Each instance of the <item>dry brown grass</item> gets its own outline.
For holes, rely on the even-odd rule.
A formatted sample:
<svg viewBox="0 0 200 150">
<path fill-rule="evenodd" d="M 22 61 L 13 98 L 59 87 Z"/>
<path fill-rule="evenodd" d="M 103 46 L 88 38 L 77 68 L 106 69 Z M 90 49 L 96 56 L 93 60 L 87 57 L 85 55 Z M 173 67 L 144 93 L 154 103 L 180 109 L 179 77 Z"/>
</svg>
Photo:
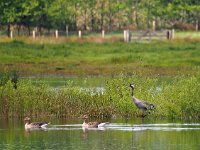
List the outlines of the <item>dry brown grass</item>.
<svg viewBox="0 0 200 150">
<path fill-rule="evenodd" d="M 102 34 L 94 35 L 82 35 L 82 37 L 80 38 L 76 35 L 68 36 L 70 37 L 62 36 L 61 36 L 57 38 L 54 36 L 39 36 L 35 38 L 34 38 L 31 36 L 14 36 L 14 38 L 12 39 L 6 36 L 1 36 L 0 41 L 1 42 L 11 42 L 14 40 L 21 41 L 30 44 L 59 44 L 71 42 L 77 42 L 81 43 L 88 42 L 98 43 L 111 42 L 123 42 L 123 33 L 116 33 L 111 34 L 106 34 L 104 38 L 100 35 Z M 187 42 L 191 42 L 195 43 L 196 42 L 200 42 L 200 32 L 181 32 L 175 31 L 175 39 L 171 40 L 171 42 L 177 42 L 182 43 Z"/>
<path fill-rule="evenodd" d="M 90 42 L 98 43 L 111 42 L 116 42 L 123 41 L 123 38 L 116 36 L 111 36 L 103 38 L 104 37 L 98 36 L 84 36 L 80 38 L 76 36 L 64 37 L 57 37 L 59 38 L 51 37 L 47 37 L 43 36 L 34 38 L 33 37 L 23 36 L 17 36 L 12 39 L 6 36 L 1 36 L 0 41 L 1 42 L 12 42 L 14 40 L 21 41 L 28 44 L 59 44 L 71 42 L 73 43 L 77 42 L 81 43 Z"/>
<path fill-rule="evenodd" d="M 194 37 L 196 38 L 190 37 L 186 37 L 182 38 L 178 37 L 174 39 L 173 38 L 172 42 L 177 43 L 187 43 L 185 42 L 194 43 L 200 43 L 200 38 Z"/>
</svg>

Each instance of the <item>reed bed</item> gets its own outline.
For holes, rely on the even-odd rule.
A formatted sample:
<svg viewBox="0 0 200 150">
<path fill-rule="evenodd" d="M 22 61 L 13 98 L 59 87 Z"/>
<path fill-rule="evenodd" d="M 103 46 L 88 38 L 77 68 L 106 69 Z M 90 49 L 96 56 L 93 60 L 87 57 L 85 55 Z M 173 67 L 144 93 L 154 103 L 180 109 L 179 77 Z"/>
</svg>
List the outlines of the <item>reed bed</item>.
<svg viewBox="0 0 200 150">
<path fill-rule="evenodd" d="M 35 117 L 49 116 L 60 117 L 78 117 L 85 113 L 95 117 L 136 117 L 141 113 L 134 105 L 131 98 L 131 91 L 129 84 L 133 82 L 135 83 L 135 96 L 139 98 L 155 104 L 156 106 L 156 110 L 150 113 L 148 117 L 167 118 L 180 118 L 184 119 L 189 118 L 200 118 L 200 80 L 199 75 L 191 76 L 186 76 L 176 77 L 172 80 L 168 81 L 164 81 L 157 77 L 149 78 L 151 77 L 145 77 L 120 75 L 120 76 L 110 79 L 106 83 L 104 93 L 95 92 L 95 88 L 89 90 L 73 85 L 73 82 L 67 82 L 64 87 L 57 88 L 53 88 L 46 84 L 41 82 L 36 85 L 31 80 L 18 80 L 17 89 L 13 88 L 13 84 L 10 80 L 4 85 L 0 85 L 0 115 L 6 117 L 23 117 L 27 115 Z"/>
</svg>

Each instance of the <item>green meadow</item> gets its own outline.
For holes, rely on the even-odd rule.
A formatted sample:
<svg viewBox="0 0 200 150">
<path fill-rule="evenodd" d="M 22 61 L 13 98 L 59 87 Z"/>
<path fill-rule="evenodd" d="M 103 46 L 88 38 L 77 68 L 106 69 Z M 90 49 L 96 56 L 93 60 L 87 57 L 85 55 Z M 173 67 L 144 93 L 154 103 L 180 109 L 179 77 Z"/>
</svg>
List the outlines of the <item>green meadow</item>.
<svg viewBox="0 0 200 150">
<path fill-rule="evenodd" d="M 135 82 L 135 96 L 155 104 L 157 109 L 150 113 L 149 117 L 190 119 L 194 118 L 198 119 L 200 116 L 200 104 L 199 100 L 200 96 L 200 73 L 199 69 L 200 65 L 200 41 L 196 38 L 192 39 L 188 38 L 177 38 L 172 41 L 161 41 L 124 43 L 119 40 L 113 42 L 104 41 L 99 43 L 90 41 L 88 39 L 72 41 L 61 41 L 56 44 L 48 42 L 47 38 L 42 43 L 32 42 L 20 39 L 16 39 L 11 41 L 5 39 L 0 41 L 0 68 L 1 72 L 0 77 L 0 115 L 6 117 L 22 117 L 26 115 L 35 116 L 77 117 L 83 114 L 87 114 L 98 117 L 137 117 L 141 113 L 134 105 L 131 98 L 131 91 L 129 84 Z M 64 77 L 64 84 L 58 88 L 54 88 L 42 80 L 38 81 L 37 77 L 47 76 L 46 80 L 50 81 L 57 77 Z M 97 92 L 96 87 L 88 85 L 90 77 L 96 77 L 92 79 L 93 85 L 102 85 L 104 89 L 103 93 Z M 14 72 L 15 78 L 19 78 L 15 86 L 13 82 L 12 72 Z M 65 80 L 65 77 L 69 77 L 78 78 L 75 84 L 74 80 Z M 26 78 L 30 77 L 36 77 L 34 80 Z"/>
<path fill-rule="evenodd" d="M 200 65 L 200 44 L 199 40 L 183 39 L 179 39 L 172 41 L 153 41 L 149 43 L 138 43 L 134 42 L 130 43 L 119 42 L 105 42 L 101 43 L 85 42 L 63 42 L 59 44 L 53 44 L 45 43 L 41 44 L 31 43 L 27 43 L 23 41 L 17 40 L 9 42 L 0 42 L 0 70 L 8 72 L 14 70 L 19 72 L 21 76 L 40 75 L 50 75 L 85 76 L 91 75 L 92 76 L 96 75 L 105 76 L 116 75 L 121 72 L 129 74 L 133 74 L 134 73 L 144 75 L 150 75 L 154 74 L 166 75 L 189 74 L 194 74 Z"/>
</svg>

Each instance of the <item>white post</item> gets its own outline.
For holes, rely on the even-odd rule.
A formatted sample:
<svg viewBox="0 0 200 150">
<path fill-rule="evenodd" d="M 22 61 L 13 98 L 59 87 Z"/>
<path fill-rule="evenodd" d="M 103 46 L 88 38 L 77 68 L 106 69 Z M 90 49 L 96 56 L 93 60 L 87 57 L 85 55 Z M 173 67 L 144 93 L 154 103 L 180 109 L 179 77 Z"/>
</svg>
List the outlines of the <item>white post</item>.
<svg viewBox="0 0 200 150">
<path fill-rule="evenodd" d="M 13 39 L 13 31 L 11 29 L 10 34 L 10 38 Z"/>
<path fill-rule="evenodd" d="M 58 38 L 58 30 L 56 30 L 55 33 L 56 38 Z"/>
<path fill-rule="evenodd" d="M 124 42 L 127 42 L 127 30 L 124 30 Z"/>
<path fill-rule="evenodd" d="M 126 32 L 126 42 L 129 42 L 130 40 L 130 34 L 128 29 Z"/>
<path fill-rule="evenodd" d="M 152 30 L 155 31 L 155 20 L 153 20 L 152 25 Z"/>
<path fill-rule="evenodd" d="M 198 27 L 198 20 L 196 20 L 196 30 L 197 32 L 199 28 Z"/>
<path fill-rule="evenodd" d="M 102 38 L 106 37 L 105 36 L 105 32 L 106 31 L 102 30 Z"/>
<path fill-rule="evenodd" d="M 81 31 L 80 29 L 78 33 L 79 37 L 80 39 L 81 37 Z"/>
<path fill-rule="evenodd" d="M 173 28 L 171 31 L 171 39 L 174 39 L 175 35 L 175 30 Z"/>
<path fill-rule="evenodd" d="M 66 25 L 66 35 L 67 37 L 69 33 L 68 29 L 68 25 Z"/>
<path fill-rule="evenodd" d="M 35 31 L 34 29 L 32 33 L 34 34 L 32 34 L 34 39 L 35 39 Z"/>
</svg>

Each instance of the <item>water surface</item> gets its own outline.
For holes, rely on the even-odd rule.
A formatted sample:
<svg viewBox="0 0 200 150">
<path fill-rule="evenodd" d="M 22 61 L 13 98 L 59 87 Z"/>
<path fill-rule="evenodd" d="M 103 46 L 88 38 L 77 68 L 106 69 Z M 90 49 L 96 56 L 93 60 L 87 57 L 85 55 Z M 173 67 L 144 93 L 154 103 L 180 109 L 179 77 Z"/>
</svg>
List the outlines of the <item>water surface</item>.
<svg viewBox="0 0 200 150">
<path fill-rule="evenodd" d="M 14 149 L 12 150 L 21 149 L 57 149 L 84 150 L 88 149 L 93 150 L 127 150 L 131 149 L 146 150 L 180 150 L 198 150 L 200 147 L 200 122 L 195 122 L 165 121 L 145 120 L 143 121 L 139 119 L 137 120 L 132 119 L 130 120 L 109 120 L 112 122 L 104 128 L 86 130 L 81 128 L 82 120 L 78 119 L 63 119 L 61 120 L 51 119 L 51 124 L 47 128 L 38 130 L 25 130 L 23 120 L 10 120 L 0 119 L 0 149 Z"/>
</svg>

